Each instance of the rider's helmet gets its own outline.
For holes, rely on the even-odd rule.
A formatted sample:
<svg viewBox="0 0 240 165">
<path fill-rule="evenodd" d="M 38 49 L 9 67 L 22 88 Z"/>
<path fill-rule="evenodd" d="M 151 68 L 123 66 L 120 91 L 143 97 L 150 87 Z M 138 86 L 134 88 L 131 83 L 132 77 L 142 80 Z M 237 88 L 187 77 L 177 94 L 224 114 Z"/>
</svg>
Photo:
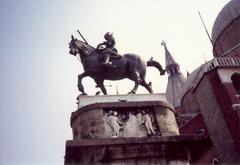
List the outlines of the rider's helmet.
<svg viewBox="0 0 240 165">
<path fill-rule="evenodd" d="M 108 32 L 104 35 L 105 40 L 113 39 L 112 33 Z"/>
</svg>

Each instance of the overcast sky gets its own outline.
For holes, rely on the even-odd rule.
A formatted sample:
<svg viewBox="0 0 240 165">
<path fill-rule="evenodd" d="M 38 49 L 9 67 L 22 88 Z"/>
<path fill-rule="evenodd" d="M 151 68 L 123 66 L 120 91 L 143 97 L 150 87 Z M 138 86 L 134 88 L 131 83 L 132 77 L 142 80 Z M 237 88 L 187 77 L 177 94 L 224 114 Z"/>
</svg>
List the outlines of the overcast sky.
<svg viewBox="0 0 240 165">
<path fill-rule="evenodd" d="M 228 0 L 125 0 L 26 0 L 0 0 L 0 17 L 1 21 L 0 32 L 1 39 L 0 48 L 1 52 L 0 66 L 1 76 L 0 87 L 1 91 L 0 118 L 1 141 L 0 164 L 63 164 L 65 151 L 65 141 L 72 138 L 70 123 L 71 112 L 76 110 L 75 98 L 79 94 L 77 90 L 77 75 L 83 71 L 82 66 L 76 58 L 68 54 L 68 45 L 71 33 L 80 39 L 76 29 L 80 30 L 90 44 L 95 47 L 98 43 L 102 42 L 105 32 L 112 32 L 116 40 L 116 47 L 121 54 L 130 53 L 140 54 L 147 61 L 151 56 L 165 67 L 164 50 L 161 46 L 161 41 L 165 40 L 169 50 L 179 64 L 184 76 L 187 71 L 191 72 L 205 61 L 213 59 L 211 45 L 196 10 L 200 11 L 210 33 L 216 16 Z M 147 82 L 152 81 L 154 92 L 159 93 L 165 93 L 167 81 L 167 75 L 160 77 L 156 69 L 150 67 L 147 71 Z M 125 94 L 131 90 L 133 83 L 128 80 L 114 82 L 108 81 L 104 84 L 113 86 L 107 88 L 110 94 L 115 94 L 117 83 L 120 94 Z M 87 93 L 94 94 L 97 90 L 92 79 L 87 78 L 83 81 Z M 140 87 L 138 93 L 146 93 L 146 90 Z"/>
</svg>

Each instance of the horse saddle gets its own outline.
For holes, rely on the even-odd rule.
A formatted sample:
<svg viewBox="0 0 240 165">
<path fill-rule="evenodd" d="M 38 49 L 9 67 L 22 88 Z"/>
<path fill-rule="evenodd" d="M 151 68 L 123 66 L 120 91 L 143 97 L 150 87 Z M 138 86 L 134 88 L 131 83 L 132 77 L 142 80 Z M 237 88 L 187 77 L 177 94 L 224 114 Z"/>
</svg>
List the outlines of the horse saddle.
<svg viewBox="0 0 240 165">
<path fill-rule="evenodd" d="M 109 56 L 109 60 L 116 59 L 121 59 L 122 57 L 123 56 L 115 52 L 101 52 L 100 54 L 99 52 L 99 57 L 102 61 L 107 54 Z"/>
<path fill-rule="evenodd" d="M 110 56 L 110 60 L 113 59 L 121 59 L 123 57 L 121 55 L 116 53 L 117 54 L 111 54 Z"/>
</svg>

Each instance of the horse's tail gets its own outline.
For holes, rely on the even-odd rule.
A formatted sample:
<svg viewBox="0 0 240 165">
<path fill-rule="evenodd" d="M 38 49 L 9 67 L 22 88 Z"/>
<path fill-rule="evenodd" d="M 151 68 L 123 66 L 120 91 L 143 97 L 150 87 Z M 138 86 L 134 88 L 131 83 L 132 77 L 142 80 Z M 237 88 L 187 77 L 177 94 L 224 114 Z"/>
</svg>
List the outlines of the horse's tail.
<svg viewBox="0 0 240 165">
<path fill-rule="evenodd" d="M 160 63 L 154 60 L 150 60 L 148 61 L 147 62 L 147 66 L 153 67 L 157 68 L 160 72 L 160 75 L 164 75 L 165 73 L 165 71 L 162 67 Z"/>
</svg>

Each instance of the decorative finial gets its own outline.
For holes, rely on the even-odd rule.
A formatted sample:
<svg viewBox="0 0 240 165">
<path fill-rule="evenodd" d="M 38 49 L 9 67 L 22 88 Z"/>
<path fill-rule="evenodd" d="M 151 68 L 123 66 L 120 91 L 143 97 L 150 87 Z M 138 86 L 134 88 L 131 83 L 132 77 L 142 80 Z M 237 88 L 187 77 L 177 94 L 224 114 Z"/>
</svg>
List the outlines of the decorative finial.
<svg viewBox="0 0 240 165">
<path fill-rule="evenodd" d="M 167 42 L 163 41 L 161 42 L 161 46 L 164 46 L 166 49 L 166 43 Z"/>
</svg>

